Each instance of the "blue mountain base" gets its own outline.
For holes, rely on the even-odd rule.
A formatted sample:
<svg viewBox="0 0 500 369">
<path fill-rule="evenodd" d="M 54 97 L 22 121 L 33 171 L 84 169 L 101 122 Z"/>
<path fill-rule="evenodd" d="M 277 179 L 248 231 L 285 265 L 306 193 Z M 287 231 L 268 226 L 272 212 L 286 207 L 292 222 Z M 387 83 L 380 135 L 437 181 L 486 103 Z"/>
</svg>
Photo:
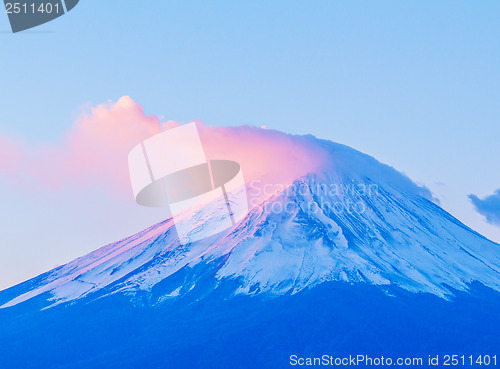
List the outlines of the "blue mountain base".
<svg viewBox="0 0 500 369">
<path fill-rule="evenodd" d="M 428 355 L 500 355 L 500 313 L 500 294 L 478 283 L 472 284 L 469 293 L 457 292 L 450 302 L 430 294 L 413 294 L 395 287 L 388 291 L 370 285 L 329 282 L 296 294 L 272 298 L 263 296 L 242 296 L 226 299 L 224 290 L 233 286 L 220 287 L 207 296 L 198 295 L 195 288 L 191 294 L 152 306 L 151 294 L 137 295 L 132 303 L 129 296 L 117 294 L 93 301 L 71 305 L 62 305 L 36 312 L 44 304 L 43 295 L 13 308 L 0 310 L 0 356 L 1 368 L 263 368 L 290 368 L 290 355 L 302 357 L 365 355 L 373 357 L 422 357 L 426 368 Z"/>
</svg>

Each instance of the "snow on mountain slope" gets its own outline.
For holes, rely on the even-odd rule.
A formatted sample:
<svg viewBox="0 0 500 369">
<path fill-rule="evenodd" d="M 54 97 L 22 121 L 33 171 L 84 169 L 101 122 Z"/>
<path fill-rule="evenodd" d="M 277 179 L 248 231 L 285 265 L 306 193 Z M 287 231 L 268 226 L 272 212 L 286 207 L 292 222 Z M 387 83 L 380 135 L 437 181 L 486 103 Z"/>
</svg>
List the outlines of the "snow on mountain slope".
<svg viewBox="0 0 500 369">
<path fill-rule="evenodd" d="M 382 286 L 392 284 L 413 292 L 427 292 L 446 298 L 451 294 L 451 289 L 467 290 L 469 282 L 478 281 L 495 290 L 500 290 L 500 245 L 493 243 L 462 224 L 433 202 L 429 191 L 416 185 L 402 174 L 366 155 L 342 145 L 307 137 L 307 141 L 326 151 L 328 160 L 321 168 L 295 181 L 292 185 L 268 187 L 262 181 L 248 184 L 250 198 L 257 199 L 246 217 L 233 228 L 212 237 L 187 245 L 179 245 L 172 220 L 168 219 L 140 233 L 102 248 L 50 272 L 29 285 L 23 293 L 5 303 L 1 308 L 10 307 L 48 292 L 52 305 L 94 296 L 101 298 L 109 294 L 147 292 L 182 269 L 188 272 L 198 265 L 207 265 L 215 268 L 215 288 L 229 280 L 237 281 L 237 286 L 230 294 L 267 294 L 277 295 L 296 292 L 329 281 L 363 282 Z M 179 283 L 164 298 L 176 298 L 190 292 L 197 283 Z M 201 223 L 196 231 L 204 231 Z"/>
</svg>

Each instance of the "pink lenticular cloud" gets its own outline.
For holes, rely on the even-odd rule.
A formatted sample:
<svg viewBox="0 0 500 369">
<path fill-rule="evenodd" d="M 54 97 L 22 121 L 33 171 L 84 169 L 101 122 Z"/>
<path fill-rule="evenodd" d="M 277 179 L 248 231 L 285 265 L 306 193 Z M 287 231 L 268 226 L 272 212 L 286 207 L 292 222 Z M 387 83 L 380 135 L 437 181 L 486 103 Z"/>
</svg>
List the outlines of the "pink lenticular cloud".
<svg viewBox="0 0 500 369">
<path fill-rule="evenodd" d="M 315 170 L 321 165 L 324 159 L 324 152 L 311 144 L 303 137 L 289 135 L 278 131 L 248 126 L 234 127 L 213 127 L 198 123 L 198 127 L 205 151 L 207 159 L 231 159 L 241 164 L 246 182 L 261 179 L 266 182 L 287 185 L 292 183 L 295 179 Z"/>
<path fill-rule="evenodd" d="M 133 201 L 129 180 L 127 156 L 130 150 L 140 142 L 166 129 L 176 127 L 181 123 L 170 121 L 163 123 L 155 116 L 147 116 L 142 107 L 128 96 L 124 96 L 115 103 L 110 102 L 97 106 L 77 119 L 74 126 L 65 136 L 61 145 L 32 147 L 4 137 L 0 137 L 0 176 L 26 187 L 41 187 L 56 190 L 66 187 L 79 188 L 85 187 L 104 188 L 112 193 L 122 195 Z M 261 179 L 270 183 L 289 184 L 295 179 L 316 169 L 322 163 L 323 153 L 317 149 L 310 146 L 304 138 L 266 129 L 246 126 L 240 127 L 210 127 L 201 122 L 197 123 L 207 159 L 230 159 L 240 163 L 247 183 L 255 179 Z"/>
<path fill-rule="evenodd" d="M 9 139 L 0 136 L 0 173 L 18 185 L 29 188 L 41 187 L 57 190 L 67 186 L 74 187 L 105 187 L 113 192 L 128 193 L 128 170 L 126 158 L 131 148 L 144 139 L 161 132 L 161 126 L 158 118 L 145 115 L 142 107 L 126 96 L 121 98 L 115 103 L 110 102 L 97 106 L 79 117 L 72 128 L 65 136 L 61 145 L 55 146 L 42 145 L 32 146 Z"/>
<path fill-rule="evenodd" d="M 128 168 L 127 157 L 130 150 L 138 143 L 162 131 L 158 117 L 145 115 L 143 108 L 129 97 L 125 96 L 119 99 L 116 103 L 100 105 L 78 119 L 73 129 L 66 137 L 64 151 L 65 155 L 62 164 L 62 175 L 81 182 L 90 182 L 101 179 L 116 189 L 128 189 Z"/>
</svg>

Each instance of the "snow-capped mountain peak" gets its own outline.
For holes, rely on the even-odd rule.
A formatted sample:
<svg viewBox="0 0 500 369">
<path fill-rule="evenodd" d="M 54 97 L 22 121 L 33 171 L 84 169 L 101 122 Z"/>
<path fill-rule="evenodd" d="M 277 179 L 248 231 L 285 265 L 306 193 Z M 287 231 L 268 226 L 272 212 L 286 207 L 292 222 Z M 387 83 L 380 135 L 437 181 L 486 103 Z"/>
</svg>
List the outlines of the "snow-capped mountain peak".
<svg viewBox="0 0 500 369">
<path fill-rule="evenodd" d="M 493 243 L 462 224 L 433 202 L 429 191 L 416 185 L 404 175 L 366 155 L 345 146 L 308 137 L 307 141 L 312 142 L 327 153 L 327 160 L 323 166 L 285 186 L 267 186 L 260 180 L 248 184 L 251 207 L 246 217 L 232 228 L 209 238 L 185 245 L 179 244 L 172 220 L 168 219 L 137 234 L 99 249 L 39 277 L 22 286 L 22 293 L 3 303 L 2 308 L 13 306 L 38 296 L 48 299 L 48 305 L 77 301 L 84 298 L 100 298 L 117 293 L 134 295 L 138 293 L 149 294 L 158 286 L 162 285 L 162 294 L 153 303 L 183 297 L 196 289 L 201 274 L 209 274 L 213 283 L 202 288 L 214 290 L 230 284 L 225 293 L 230 297 L 239 294 L 292 294 L 328 281 L 342 281 L 354 283 L 368 283 L 381 286 L 395 285 L 412 292 L 428 292 L 445 298 L 451 295 L 452 289 L 467 290 L 469 282 L 476 281 L 500 291 L 500 245 Z M 197 231 L 201 231 L 205 224 L 199 224 Z"/>
</svg>

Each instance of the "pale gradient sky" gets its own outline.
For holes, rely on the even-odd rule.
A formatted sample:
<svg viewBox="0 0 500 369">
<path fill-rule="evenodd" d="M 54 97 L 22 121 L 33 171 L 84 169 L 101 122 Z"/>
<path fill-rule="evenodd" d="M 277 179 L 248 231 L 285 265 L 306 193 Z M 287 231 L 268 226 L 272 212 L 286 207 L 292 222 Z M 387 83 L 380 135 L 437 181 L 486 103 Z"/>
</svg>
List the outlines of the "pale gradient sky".
<svg viewBox="0 0 500 369">
<path fill-rule="evenodd" d="M 82 0 L 73 11 L 59 19 L 27 32 L 11 35 L 6 14 L 0 17 L 0 137 L 13 137 L 32 145 L 56 145 L 62 142 L 80 114 L 93 106 L 128 95 L 144 106 L 147 113 L 178 121 L 202 120 L 210 125 L 263 125 L 292 133 L 308 133 L 352 146 L 407 174 L 416 182 L 428 186 L 441 201 L 444 208 L 471 227 L 499 243 L 500 228 L 486 223 L 474 209 L 467 196 L 472 193 L 484 198 L 500 187 L 500 28 L 500 3 L 496 1 L 469 2 L 456 0 L 435 2 L 367 1 L 254 1 L 250 2 L 218 1 L 148 2 Z M 2 231 L 0 238 L 0 289 L 24 280 L 149 225 L 162 215 L 121 202 L 96 189 L 84 193 L 74 200 L 71 193 L 26 192 L 0 177 Z"/>
</svg>

